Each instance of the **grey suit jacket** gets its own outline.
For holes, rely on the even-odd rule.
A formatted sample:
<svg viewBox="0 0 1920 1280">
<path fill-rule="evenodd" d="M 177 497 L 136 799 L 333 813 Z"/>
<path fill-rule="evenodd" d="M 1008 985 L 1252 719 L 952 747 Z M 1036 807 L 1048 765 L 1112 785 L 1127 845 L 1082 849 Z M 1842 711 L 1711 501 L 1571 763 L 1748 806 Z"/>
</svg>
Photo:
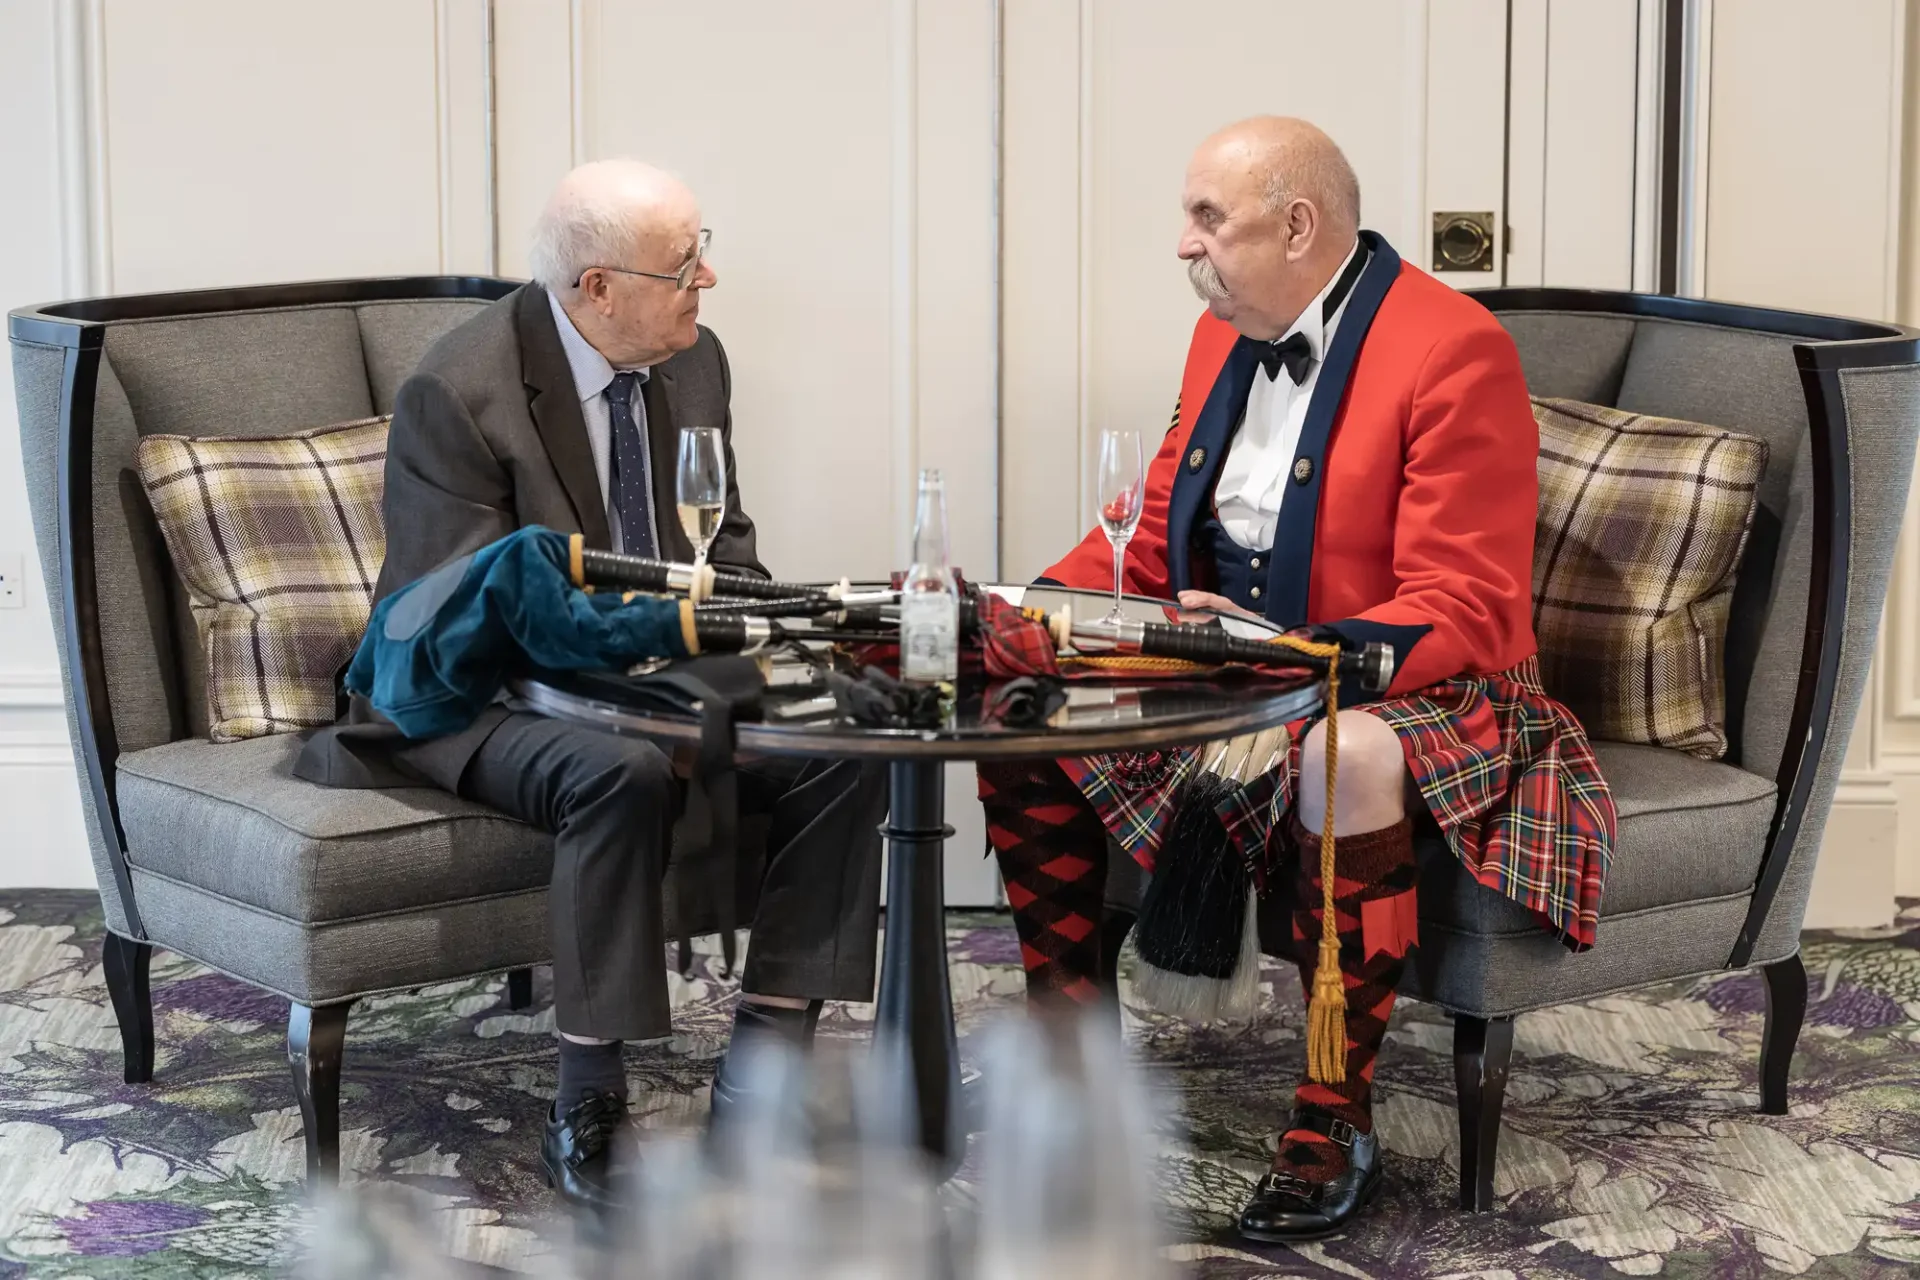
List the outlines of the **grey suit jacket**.
<svg viewBox="0 0 1920 1280">
<path fill-rule="evenodd" d="M 609 548 L 611 530 L 575 385 L 543 288 L 529 283 L 437 340 L 397 393 L 385 467 L 386 558 L 376 586 L 376 602 L 459 555 L 467 554 L 527 524 L 584 534 L 589 547 Z M 724 432 L 729 490 L 725 520 L 708 557 L 714 565 L 769 577 L 757 556 L 754 526 L 741 507 L 731 446 L 730 371 L 720 340 L 702 326 L 696 346 L 655 367 L 644 387 L 654 502 L 664 555 L 687 562 L 694 553 L 675 516 L 678 428 L 716 424 Z M 465 729 L 436 739 L 409 741 L 362 699 L 355 697 L 339 725 L 313 733 L 295 766 L 295 775 L 333 786 L 414 786 L 425 780 L 455 792 L 468 762 L 507 712 L 496 704 Z"/>
</svg>

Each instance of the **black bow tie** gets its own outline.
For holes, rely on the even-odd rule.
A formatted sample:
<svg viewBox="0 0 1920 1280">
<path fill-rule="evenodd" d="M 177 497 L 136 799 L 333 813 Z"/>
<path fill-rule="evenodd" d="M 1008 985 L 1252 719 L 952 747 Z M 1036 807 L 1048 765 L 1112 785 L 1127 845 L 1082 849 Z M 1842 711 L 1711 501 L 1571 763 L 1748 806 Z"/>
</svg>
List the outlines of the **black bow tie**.
<svg viewBox="0 0 1920 1280">
<path fill-rule="evenodd" d="M 1304 381 L 1312 360 L 1311 344 L 1303 333 L 1296 331 L 1281 341 L 1262 343 L 1258 348 L 1258 358 L 1268 377 L 1277 381 L 1279 369 L 1283 364 L 1294 385 L 1298 386 Z"/>
</svg>

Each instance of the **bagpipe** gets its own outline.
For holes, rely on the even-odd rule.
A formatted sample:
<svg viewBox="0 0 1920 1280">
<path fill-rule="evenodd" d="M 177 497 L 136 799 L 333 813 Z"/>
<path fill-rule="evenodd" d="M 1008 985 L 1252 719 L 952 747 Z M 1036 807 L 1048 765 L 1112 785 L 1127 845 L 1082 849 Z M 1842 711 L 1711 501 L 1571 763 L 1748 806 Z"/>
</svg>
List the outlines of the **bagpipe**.
<svg viewBox="0 0 1920 1280">
<path fill-rule="evenodd" d="M 344 682 L 410 739 L 452 733 L 470 724 L 519 675 L 624 671 L 635 702 L 699 715 L 703 729 L 689 802 L 693 847 L 708 851 L 731 844 L 733 721 L 758 716 L 767 668 L 757 660 L 781 649 L 828 668 L 842 708 L 938 704 L 878 669 L 898 647 L 900 590 L 800 584 L 587 548 L 582 537 L 531 525 L 450 562 L 377 603 Z M 1019 607 L 974 584 L 963 584 L 959 602 L 963 669 L 1006 683 L 1082 680 L 1225 679 L 1323 681 L 1326 707 L 1337 707 L 1343 682 L 1378 695 L 1392 682 L 1395 661 L 1389 645 L 1351 642 L 1325 629 L 1257 637 L 1232 634 L 1224 625 L 1078 618 L 1068 604 L 1052 611 Z M 1257 991 L 1258 952 L 1248 875 L 1218 827 L 1218 773 L 1205 769 L 1186 793 L 1169 829 L 1183 839 L 1179 875 L 1156 874 L 1142 908 L 1136 943 L 1143 959 L 1165 979 L 1162 1006 L 1206 1018 L 1239 1014 Z M 1317 1080 L 1342 1070 L 1344 997 L 1329 925 L 1310 1011 L 1310 1068 Z M 1320 857 L 1330 896 L 1337 733 L 1328 732 L 1327 822 Z M 732 959 L 730 847 L 718 907 L 729 968 Z M 691 954 L 681 939 L 683 969 Z"/>
<path fill-rule="evenodd" d="M 1375 641 L 1354 645 L 1277 633 L 1266 640 L 1237 636 L 1218 626 L 1132 620 L 1076 619 L 1070 606 L 1051 612 L 1019 608 L 972 584 L 964 584 L 959 601 L 960 635 L 980 652 L 988 675 L 1095 673 L 1147 676 L 1229 668 L 1307 670 L 1351 681 L 1366 692 L 1384 692 L 1395 670 L 1392 647 Z M 685 640 L 693 652 L 751 652 L 782 640 L 818 640 L 846 645 L 883 644 L 898 633 L 898 589 L 856 590 L 846 581 L 826 587 L 776 582 L 718 570 L 586 548 L 581 534 L 569 538 L 568 567 L 571 584 L 587 592 L 607 588 L 676 595 L 686 600 Z M 1159 659 L 1163 665 L 1101 662 L 1100 657 Z M 798 619 L 829 623 L 829 627 L 795 626 Z"/>
</svg>

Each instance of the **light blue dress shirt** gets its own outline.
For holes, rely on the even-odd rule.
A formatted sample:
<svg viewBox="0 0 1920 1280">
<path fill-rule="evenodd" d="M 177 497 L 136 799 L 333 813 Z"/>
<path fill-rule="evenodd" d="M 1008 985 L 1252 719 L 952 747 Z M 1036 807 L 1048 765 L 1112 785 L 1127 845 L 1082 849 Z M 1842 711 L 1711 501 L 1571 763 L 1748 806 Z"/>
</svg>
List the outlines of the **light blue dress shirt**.
<svg viewBox="0 0 1920 1280">
<path fill-rule="evenodd" d="M 612 412 L 605 393 L 618 370 L 582 336 L 556 298 L 549 291 L 548 298 L 560 340 L 572 373 L 594 460 L 602 500 L 610 527 L 612 550 L 625 551 L 625 544 L 616 505 L 610 500 L 610 460 L 612 456 Z M 648 422 L 641 387 L 650 375 L 650 368 L 640 366 L 631 404 L 645 454 L 651 463 Z M 650 488 L 647 506 L 654 548 L 663 547 L 658 534 L 658 519 Z"/>
</svg>

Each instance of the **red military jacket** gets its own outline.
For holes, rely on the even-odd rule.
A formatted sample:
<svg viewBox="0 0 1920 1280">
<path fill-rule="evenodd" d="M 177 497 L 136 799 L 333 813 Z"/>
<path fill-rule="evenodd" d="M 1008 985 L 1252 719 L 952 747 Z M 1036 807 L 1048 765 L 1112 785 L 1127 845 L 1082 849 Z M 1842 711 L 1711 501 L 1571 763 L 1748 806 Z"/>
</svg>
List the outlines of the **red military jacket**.
<svg viewBox="0 0 1920 1280">
<path fill-rule="evenodd" d="M 1536 520 L 1538 435 L 1514 342 L 1485 307 L 1404 262 L 1380 235 L 1360 233 L 1371 254 L 1334 332 L 1310 403 L 1279 515 L 1264 597 L 1267 619 L 1283 626 L 1325 624 L 1351 640 L 1386 640 L 1398 657 L 1390 697 L 1461 675 L 1499 673 L 1532 655 L 1537 647 L 1531 625 L 1531 559 Z M 1182 383 L 1179 413 L 1147 473 L 1144 515 L 1125 555 L 1127 590 L 1160 599 L 1212 583 L 1211 555 L 1191 540 L 1213 506 L 1214 488 L 1258 367 L 1256 344 L 1207 313 L 1195 326 Z M 1040 580 L 1096 589 L 1112 583 L 1112 552 L 1098 527 Z"/>
</svg>

